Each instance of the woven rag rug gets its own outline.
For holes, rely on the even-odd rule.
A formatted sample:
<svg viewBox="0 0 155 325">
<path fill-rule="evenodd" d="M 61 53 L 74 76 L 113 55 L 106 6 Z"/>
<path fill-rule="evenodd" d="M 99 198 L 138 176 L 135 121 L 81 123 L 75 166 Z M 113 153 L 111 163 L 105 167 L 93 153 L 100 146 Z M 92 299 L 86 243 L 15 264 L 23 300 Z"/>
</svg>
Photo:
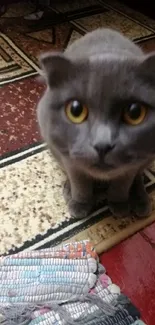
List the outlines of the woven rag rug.
<svg viewBox="0 0 155 325">
<path fill-rule="evenodd" d="M 78 324 L 81 325 L 146 325 L 140 319 L 140 314 L 136 307 L 132 305 L 128 298 L 121 293 L 119 287 L 112 283 L 103 266 L 99 264 L 97 255 L 93 247 L 89 241 L 63 245 L 58 248 L 52 248 L 27 252 L 23 252 L 11 256 L 1 257 L 0 262 L 0 322 L 4 325 L 70 325 Z"/>
<path fill-rule="evenodd" d="M 44 85 L 38 83 L 35 76 L 38 72 L 38 65 L 37 58 L 40 52 L 63 49 L 74 40 L 97 27 L 109 27 L 117 29 L 136 42 L 147 52 L 155 49 L 155 21 L 137 12 L 114 0 L 73 0 L 75 1 L 67 0 L 63 1 L 52 1 L 52 4 L 40 21 L 27 20 L 23 17 L 35 11 L 33 4 L 28 1 L 9 5 L 6 12 L 0 18 L 0 105 L 1 109 L 0 118 L 0 228 L 1 243 L 0 248 L 0 254 L 16 253 L 24 250 L 46 248 L 57 245 L 69 239 L 78 240 L 90 239 L 96 247 L 98 253 L 100 253 L 141 229 L 155 220 L 155 165 L 145 172 L 145 182 L 153 202 L 153 210 L 152 215 L 144 220 L 138 221 L 135 217 L 118 219 L 111 216 L 105 202 L 102 206 L 97 206 L 94 214 L 84 220 L 76 221 L 72 219 L 68 213 L 62 194 L 62 185 L 65 179 L 58 166 L 41 141 L 36 120 L 36 105 L 44 89 Z"/>
</svg>

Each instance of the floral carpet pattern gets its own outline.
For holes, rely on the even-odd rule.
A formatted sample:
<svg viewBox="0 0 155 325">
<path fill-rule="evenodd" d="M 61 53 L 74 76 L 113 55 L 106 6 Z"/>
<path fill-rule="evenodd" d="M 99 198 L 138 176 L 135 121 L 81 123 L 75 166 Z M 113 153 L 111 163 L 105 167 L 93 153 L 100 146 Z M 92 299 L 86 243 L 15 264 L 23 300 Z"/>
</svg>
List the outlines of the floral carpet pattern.
<svg viewBox="0 0 155 325">
<path fill-rule="evenodd" d="M 155 220 L 155 166 L 145 172 L 145 182 L 153 202 L 153 214 L 145 220 L 137 221 L 135 217 L 118 219 L 111 216 L 106 205 L 99 207 L 93 215 L 83 220 L 75 221 L 69 215 L 62 194 L 62 187 L 65 177 L 41 140 L 36 119 L 36 106 L 45 86 L 39 83 L 36 77 L 39 71 L 38 60 L 38 55 L 43 52 L 51 50 L 64 50 L 73 40 L 98 27 L 110 27 L 118 30 L 136 42 L 147 52 L 155 49 L 155 21 L 131 9 L 116 1 L 108 0 L 69 1 L 71 0 L 55 2 L 40 21 L 25 21 L 24 16 L 33 12 L 34 8 L 31 2 L 20 3 L 10 5 L 4 15 L 0 17 L 0 105 L 1 109 L 0 118 L 0 217 L 0 235 L 1 241 L 0 254 L 12 253 L 25 250 L 54 246 L 71 238 L 78 240 L 89 239 L 94 243 L 99 254 Z"/>
</svg>

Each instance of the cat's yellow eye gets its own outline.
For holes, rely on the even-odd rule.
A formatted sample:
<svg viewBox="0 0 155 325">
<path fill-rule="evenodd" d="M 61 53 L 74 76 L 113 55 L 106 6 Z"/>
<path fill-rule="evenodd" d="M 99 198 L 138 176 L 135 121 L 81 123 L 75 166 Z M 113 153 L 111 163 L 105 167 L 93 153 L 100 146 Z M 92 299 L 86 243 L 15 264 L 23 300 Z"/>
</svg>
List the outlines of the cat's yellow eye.
<svg viewBox="0 0 155 325">
<path fill-rule="evenodd" d="M 88 108 L 84 105 L 78 101 L 77 100 L 73 100 L 66 105 L 65 110 L 67 117 L 72 123 L 79 124 L 83 122 L 87 119 L 88 115 Z"/>
<path fill-rule="evenodd" d="M 131 105 L 126 109 L 125 110 L 123 114 L 123 118 L 124 122 L 130 125 L 135 126 L 141 124 L 144 120 L 146 116 L 147 112 L 147 108 L 140 104 L 136 103 Z"/>
</svg>

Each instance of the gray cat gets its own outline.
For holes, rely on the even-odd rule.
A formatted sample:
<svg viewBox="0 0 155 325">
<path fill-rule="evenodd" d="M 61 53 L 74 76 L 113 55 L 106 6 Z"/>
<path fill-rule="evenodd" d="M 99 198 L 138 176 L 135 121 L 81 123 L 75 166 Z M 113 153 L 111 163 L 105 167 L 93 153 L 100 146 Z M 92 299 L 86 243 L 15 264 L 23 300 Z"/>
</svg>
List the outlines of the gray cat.
<svg viewBox="0 0 155 325">
<path fill-rule="evenodd" d="M 105 190 L 101 185 L 99 194 L 96 184 L 107 182 L 106 194 L 111 212 L 117 216 L 127 216 L 132 212 L 140 218 L 151 214 L 151 204 L 143 184 L 142 174 L 144 169 L 155 158 L 155 54 L 145 55 L 139 47 L 118 32 L 108 29 L 97 29 L 76 41 L 63 53 L 47 53 L 41 56 L 40 60 L 42 69 L 47 83 L 47 88 L 38 105 L 38 119 L 42 135 L 52 152 L 67 175 L 68 180 L 65 186 L 65 197 L 68 203 L 70 213 L 73 217 L 82 218 L 87 216 L 93 209 L 97 196 L 105 195 Z"/>
</svg>

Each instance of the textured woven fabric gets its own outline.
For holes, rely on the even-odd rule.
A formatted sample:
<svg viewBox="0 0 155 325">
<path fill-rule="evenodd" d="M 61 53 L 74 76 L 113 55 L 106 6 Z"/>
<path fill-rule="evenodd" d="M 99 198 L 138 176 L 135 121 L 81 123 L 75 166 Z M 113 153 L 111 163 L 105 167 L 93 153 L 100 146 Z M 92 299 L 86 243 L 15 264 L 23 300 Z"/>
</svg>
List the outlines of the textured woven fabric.
<svg viewBox="0 0 155 325">
<path fill-rule="evenodd" d="M 54 248 L 37 251 L 27 252 L 0 258 L 0 315 L 4 325 L 63 325 L 68 324 L 91 325 L 142 325 L 139 319 L 140 315 L 138 311 L 125 296 L 121 294 L 119 287 L 112 283 L 111 279 L 106 275 L 104 267 L 99 264 L 98 256 L 89 241 L 64 245 L 58 248 Z"/>
</svg>

